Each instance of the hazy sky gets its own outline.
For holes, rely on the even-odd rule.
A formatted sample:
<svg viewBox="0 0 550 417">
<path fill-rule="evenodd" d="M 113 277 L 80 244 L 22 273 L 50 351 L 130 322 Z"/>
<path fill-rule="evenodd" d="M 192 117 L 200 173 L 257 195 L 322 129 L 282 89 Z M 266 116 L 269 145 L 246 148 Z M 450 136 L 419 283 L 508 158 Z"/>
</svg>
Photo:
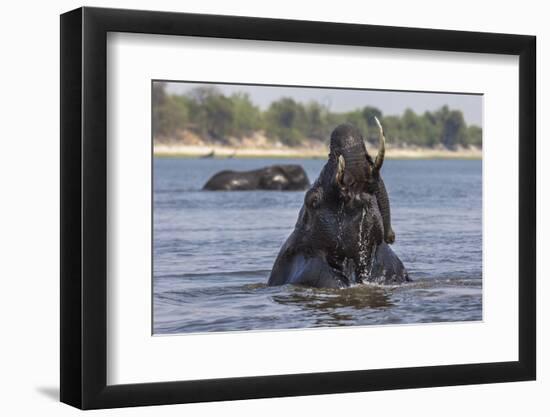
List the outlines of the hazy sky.
<svg viewBox="0 0 550 417">
<path fill-rule="evenodd" d="M 356 90 L 295 87 L 258 86 L 219 84 L 207 84 L 176 82 L 169 82 L 167 86 L 167 91 L 173 93 L 185 93 L 198 86 L 215 85 L 226 95 L 236 92 L 245 92 L 249 94 L 251 100 L 262 109 L 266 109 L 272 102 L 282 97 L 291 97 L 297 101 L 306 102 L 314 100 L 327 105 L 331 111 L 340 112 L 358 109 L 368 105 L 379 108 L 384 115 L 400 115 L 409 107 L 417 113 L 422 113 L 427 110 L 432 111 L 439 109 L 442 105 L 448 105 L 450 109 L 462 110 L 466 123 L 482 126 L 482 95 L 436 93 L 425 93 L 394 91 Z"/>
</svg>

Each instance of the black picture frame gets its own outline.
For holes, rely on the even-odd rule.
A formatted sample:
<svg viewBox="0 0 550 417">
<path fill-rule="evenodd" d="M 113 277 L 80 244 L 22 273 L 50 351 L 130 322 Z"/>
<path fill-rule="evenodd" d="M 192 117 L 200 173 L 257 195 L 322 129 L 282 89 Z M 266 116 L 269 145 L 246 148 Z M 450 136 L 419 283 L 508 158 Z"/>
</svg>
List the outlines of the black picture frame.
<svg viewBox="0 0 550 417">
<path fill-rule="evenodd" d="M 61 401 L 79 408 L 89 409 L 322 394 L 532 380 L 536 378 L 536 68 L 536 38 L 532 36 L 273 19 L 96 8 L 84 7 L 61 15 L 61 306 L 60 312 L 61 326 Z M 519 308 L 519 361 L 490 363 L 265 376 L 121 385 L 107 385 L 107 308 L 107 182 L 106 41 L 108 32 L 121 32 L 327 44 L 517 55 L 519 59 Z"/>
</svg>

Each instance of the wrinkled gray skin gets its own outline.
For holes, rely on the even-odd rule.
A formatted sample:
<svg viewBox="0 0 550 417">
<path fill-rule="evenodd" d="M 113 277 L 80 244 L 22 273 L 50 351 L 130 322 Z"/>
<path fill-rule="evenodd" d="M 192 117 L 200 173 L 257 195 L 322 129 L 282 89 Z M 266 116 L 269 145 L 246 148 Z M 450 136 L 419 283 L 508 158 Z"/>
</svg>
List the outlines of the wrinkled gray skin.
<svg viewBox="0 0 550 417">
<path fill-rule="evenodd" d="M 275 262 L 268 282 L 270 286 L 292 284 L 323 288 L 342 288 L 360 282 L 399 283 L 409 281 L 408 273 L 400 260 L 387 243 L 384 224 L 389 221 L 389 201 L 380 176 L 384 155 L 383 139 L 376 161 L 368 155 L 360 132 L 353 126 L 346 124 L 337 127 L 332 134 L 329 158 L 316 181 L 306 194 L 294 231 L 283 245 Z M 387 218 L 381 213 L 387 209 Z"/>
<path fill-rule="evenodd" d="M 236 171 L 222 171 L 211 177 L 203 187 L 204 190 L 222 191 L 245 190 L 287 190 L 291 191 L 298 190 L 308 190 L 310 183 L 306 173 L 300 165 L 274 165 L 256 170 L 240 172 Z"/>
</svg>

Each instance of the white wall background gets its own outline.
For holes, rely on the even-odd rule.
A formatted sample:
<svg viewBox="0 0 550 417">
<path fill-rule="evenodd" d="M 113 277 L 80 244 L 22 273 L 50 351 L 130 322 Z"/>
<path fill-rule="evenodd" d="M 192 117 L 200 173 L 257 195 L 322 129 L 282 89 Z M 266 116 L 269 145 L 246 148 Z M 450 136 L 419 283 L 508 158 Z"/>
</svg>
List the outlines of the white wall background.
<svg viewBox="0 0 550 417">
<path fill-rule="evenodd" d="M 0 346 L 0 409 L 3 415 L 74 415 L 76 410 L 57 402 L 58 393 L 59 228 L 59 14 L 82 5 L 76 1 L 63 0 L 55 3 L 39 2 L 8 2 L 3 5 L 0 25 L 2 50 L 0 89 L 2 146 L 0 153 L 0 177 L 2 193 L 0 224 L 1 281 L 0 312 L 2 339 Z M 550 74 L 550 30 L 543 2 L 534 1 L 487 3 L 465 0 L 459 2 L 390 0 L 370 3 L 341 0 L 328 3 L 302 1 L 204 0 L 195 2 L 128 0 L 116 2 L 87 0 L 89 6 L 116 7 L 334 21 L 388 25 L 533 34 L 538 36 L 538 104 L 539 220 L 538 351 L 538 381 L 534 382 L 291 398 L 100 411 L 95 415 L 151 415 L 246 416 L 312 413 L 323 417 L 346 413 L 420 416 L 519 415 L 541 416 L 549 414 L 550 371 L 549 358 L 550 328 L 548 324 L 550 287 L 547 279 L 550 269 L 543 259 L 550 249 L 550 222 L 539 214 L 550 209 L 550 193 L 542 189 L 550 174 L 550 165 L 541 166 L 550 156 L 549 148 L 541 139 L 549 134 L 550 124 L 543 119 L 550 97 L 550 84 L 543 73 Z"/>
</svg>

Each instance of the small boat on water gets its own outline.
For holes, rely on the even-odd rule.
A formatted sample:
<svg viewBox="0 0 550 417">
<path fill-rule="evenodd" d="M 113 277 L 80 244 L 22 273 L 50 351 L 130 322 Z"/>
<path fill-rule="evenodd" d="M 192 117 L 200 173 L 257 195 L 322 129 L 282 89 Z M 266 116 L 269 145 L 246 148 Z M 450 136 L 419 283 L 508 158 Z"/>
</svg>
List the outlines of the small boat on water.
<svg viewBox="0 0 550 417">
<path fill-rule="evenodd" d="M 215 154 L 215 152 L 213 149 L 211 152 L 207 154 L 200 157 L 202 159 L 207 159 L 214 158 Z"/>
</svg>

